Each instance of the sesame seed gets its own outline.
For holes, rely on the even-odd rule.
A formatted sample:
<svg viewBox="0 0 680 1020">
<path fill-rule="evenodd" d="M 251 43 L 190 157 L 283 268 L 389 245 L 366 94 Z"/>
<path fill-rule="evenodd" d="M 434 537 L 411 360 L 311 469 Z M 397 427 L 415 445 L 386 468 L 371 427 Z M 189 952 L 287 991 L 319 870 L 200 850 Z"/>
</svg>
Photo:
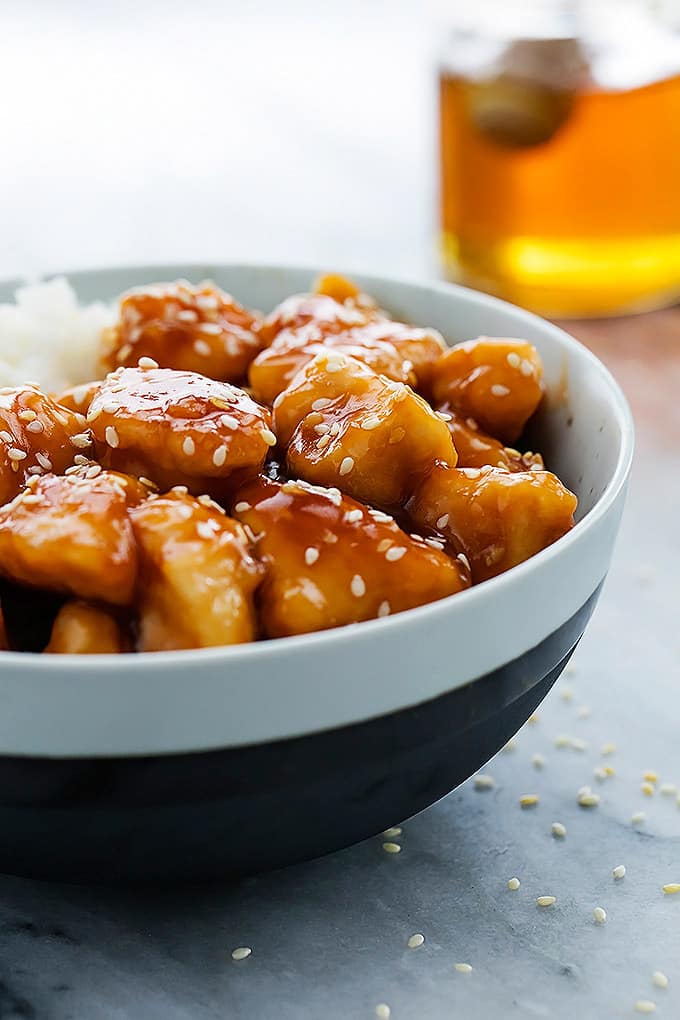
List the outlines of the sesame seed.
<svg viewBox="0 0 680 1020">
<path fill-rule="evenodd" d="M 535 768 L 542 769 L 545 764 L 545 759 L 542 754 L 538 753 L 532 754 L 532 763 Z"/>
<path fill-rule="evenodd" d="M 64 472 L 65 476 L 70 476 L 75 474 L 79 474 L 79 466 L 74 464 L 68 468 Z M 40 473 L 43 470 L 39 468 L 37 469 Z"/>
<path fill-rule="evenodd" d="M 376 510 L 372 508 L 369 508 L 368 513 L 376 522 L 381 523 L 391 523 L 393 520 L 392 516 Z"/>
<path fill-rule="evenodd" d="M 605 743 L 601 749 L 601 756 L 608 756 L 616 752 L 616 745 L 613 743 Z"/>
<path fill-rule="evenodd" d="M 351 581 L 350 588 L 352 595 L 358 598 L 364 596 L 366 592 L 366 585 L 362 575 L 355 574 Z"/>
<path fill-rule="evenodd" d="M 674 882 L 663 885 L 663 890 L 664 894 L 669 895 L 674 895 L 680 893 L 680 883 Z"/>
<path fill-rule="evenodd" d="M 188 490 L 187 486 L 181 485 L 176 485 L 171 488 L 170 492 L 177 495 L 188 495 Z M 199 501 L 200 501 L 202 497 L 199 497 Z"/>
<path fill-rule="evenodd" d="M 86 416 L 86 420 L 91 423 L 97 419 L 102 413 L 101 409 L 97 408 L 90 407 L 88 411 Z"/>
<path fill-rule="evenodd" d="M 474 431 L 478 431 L 479 427 L 476 421 L 472 418 L 468 417 L 465 421 L 465 423 L 470 430 Z"/>
<path fill-rule="evenodd" d="M 22 461 L 27 458 L 27 453 L 15 447 L 13 447 L 8 450 L 8 456 L 10 460 L 16 462 Z"/>
<path fill-rule="evenodd" d="M 420 933 L 413 933 L 409 938 L 407 942 L 408 948 L 413 949 L 421 947 L 424 944 L 425 940 L 424 936 Z"/>
<path fill-rule="evenodd" d="M 554 746 L 559 749 L 566 748 L 571 746 L 571 739 L 568 735 L 564 734 L 560 734 L 555 738 L 554 742 Z"/>
<path fill-rule="evenodd" d="M 330 436 L 334 437 L 340 434 L 340 425 L 338 422 L 334 422 L 330 428 Z"/>
<path fill-rule="evenodd" d="M 183 442 L 182 447 L 183 452 L 186 456 L 191 457 L 195 454 L 196 449 L 194 441 L 191 436 L 186 436 Z"/>
<path fill-rule="evenodd" d="M 388 838 L 392 838 L 400 836 L 402 833 L 402 826 L 395 826 L 384 830 L 383 835 Z"/>
<path fill-rule="evenodd" d="M 33 421 L 38 417 L 35 411 L 31 409 L 25 409 L 20 411 L 18 415 L 18 419 L 23 422 L 29 422 Z"/>
<path fill-rule="evenodd" d="M 521 363 L 520 369 L 522 374 L 526 377 L 534 375 L 534 367 L 532 363 L 527 359 L 523 359 Z"/>
<path fill-rule="evenodd" d="M 354 466 L 354 461 L 352 457 L 346 456 L 342 461 L 339 468 L 339 474 L 343 476 L 349 473 L 353 470 Z"/>
<path fill-rule="evenodd" d="M 643 824 L 646 820 L 646 814 L 641 811 L 634 813 L 631 817 L 631 823 L 634 825 L 639 825 Z"/>
<path fill-rule="evenodd" d="M 243 512 L 247 511 L 251 509 L 251 504 L 246 501 L 240 501 L 235 504 L 234 508 L 235 512 Z"/>
<path fill-rule="evenodd" d="M 239 947 L 232 950 L 231 956 L 234 961 L 240 961 L 244 960 L 251 955 L 252 951 L 250 947 Z"/>
<path fill-rule="evenodd" d="M 648 782 L 655 784 L 658 782 L 658 776 L 656 772 L 652 771 L 646 771 L 643 775 L 643 779 Z"/>
<path fill-rule="evenodd" d="M 537 897 L 536 902 L 537 906 L 542 907 L 550 907 L 556 903 L 556 897 L 551 895 L 544 895 Z"/>
<path fill-rule="evenodd" d="M 98 464 L 94 464 L 88 468 L 85 472 L 85 478 L 92 479 L 98 476 L 102 471 L 102 467 Z"/>
<path fill-rule="evenodd" d="M 213 295 L 206 295 L 200 294 L 195 297 L 195 304 L 200 308 L 204 310 L 214 310 L 218 308 L 218 299 Z"/>
<path fill-rule="evenodd" d="M 604 924 L 607 919 L 607 914 L 603 907 L 598 906 L 593 909 L 592 914 L 593 919 L 595 923 L 600 924 Z"/>
<path fill-rule="evenodd" d="M 14 439 L 13 435 L 9 432 L 5 430 L 0 431 L 0 438 L 3 442 L 8 443 L 13 443 Z"/>
<path fill-rule="evenodd" d="M 112 426 L 107 426 L 105 430 L 105 439 L 108 445 L 113 448 L 117 448 L 119 445 L 119 438 L 116 429 Z"/>
<path fill-rule="evenodd" d="M 393 546 L 385 551 L 385 559 L 391 562 L 395 562 L 401 559 L 405 555 L 407 551 L 406 547 L 400 546 Z"/>
<path fill-rule="evenodd" d="M 514 891 L 518 890 L 521 884 L 519 879 L 517 877 L 513 877 L 508 880 L 507 886 L 509 890 Z"/>
<path fill-rule="evenodd" d="M 74 465 L 81 466 L 87 466 L 90 462 L 89 458 L 81 454 L 74 455 Z"/>
<path fill-rule="evenodd" d="M 70 441 L 73 446 L 77 448 L 85 448 L 92 445 L 92 438 L 90 433 L 84 432 L 70 437 Z"/>
<path fill-rule="evenodd" d="M 600 801 L 600 796 L 592 791 L 589 786 L 583 786 L 577 793 L 578 804 L 583 807 L 593 807 L 598 805 Z"/>
<path fill-rule="evenodd" d="M 520 806 L 524 808 L 536 806 L 539 802 L 539 797 L 535 794 L 525 794 L 520 796 L 519 801 Z"/>
<path fill-rule="evenodd" d="M 563 823 L 559 822 L 553 822 L 551 828 L 551 832 L 554 837 L 559 838 L 565 838 L 567 834 L 567 830 Z"/>
<path fill-rule="evenodd" d="M 361 424 L 361 429 L 368 431 L 373 430 L 380 426 L 380 418 L 375 415 L 369 415 Z"/>
<path fill-rule="evenodd" d="M 464 553 L 459 553 L 457 558 L 468 570 L 472 569 L 468 558 Z M 436 544 L 442 548 L 444 547 L 440 542 Z"/>
<path fill-rule="evenodd" d="M 219 324 L 215 323 L 207 322 L 202 322 L 198 327 L 199 331 L 207 335 L 220 335 L 222 332 L 222 328 Z"/>
<path fill-rule="evenodd" d="M 586 750 L 588 745 L 585 741 L 577 737 L 573 737 L 571 740 L 571 746 L 573 749 L 581 752 Z"/>
<path fill-rule="evenodd" d="M 510 392 L 510 388 L 504 385 L 500 384 L 495 384 L 490 387 L 490 391 L 493 396 L 498 397 L 502 397 L 507 396 Z"/>
<path fill-rule="evenodd" d="M 331 354 L 326 357 L 325 362 L 325 368 L 328 373 L 336 373 L 342 370 L 346 363 L 346 359 L 342 356 L 337 354 Z"/>
<path fill-rule="evenodd" d="M 311 405 L 313 411 L 320 411 L 326 408 L 332 403 L 331 399 L 325 398 L 317 398 Z"/>
<path fill-rule="evenodd" d="M 177 318 L 181 321 L 195 322 L 199 318 L 196 312 L 190 309 L 183 309 L 177 313 Z"/>
<path fill-rule="evenodd" d="M 467 963 L 459 962 L 454 964 L 454 969 L 458 972 L 467 974 L 471 973 L 473 969 L 471 965 Z"/>
<path fill-rule="evenodd" d="M 386 853 L 393 854 L 397 854 L 401 852 L 401 846 L 394 842 L 385 842 L 382 844 L 382 848 Z"/>
<path fill-rule="evenodd" d="M 651 797 L 654 795 L 655 789 L 654 785 L 650 782 L 643 782 L 640 787 L 641 792 L 646 796 Z"/>
<path fill-rule="evenodd" d="M 644 1014 L 650 1014 L 656 1011 L 656 1004 L 650 1000 L 637 1000 L 634 1004 L 635 1011 Z"/>
<path fill-rule="evenodd" d="M 586 719 L 590 717 L 592 713 L 592 709 L 588 706 L 579 706 L 577 709 L 576 714 L 578 718 Z"/>
<path fill-rule="evenodd" d="M 444 549 L 444 543 L 436 539 L 432 538 L 425 538 L 425 544 L 434 549 L 440 550 L 440 551 Z M 467 564 L 469 569 L 469 562 L 468 564 Z M 460 555 L 458 558 L 460 559 Z"/>
<path fill-rule="evenodd" d="M 596 779 L 601 782 L 605 781 L 608 775 L 606 770 L 602 767 L 597 767 L 593 770 L 593 774 Z"/>
<path fill-rule="evenodd" d="M 212 460 L 214 465 L 217 467 L 223 466 L 227 457 L 227 447 L 223 444 L 216 448 L 213 454 Z"/>
<path fill-rule="evenodd" d="M 667 988 L 669 983 L 668 977 L 662 972 L 657 970 L 653 972 L 652 977 L 652 981 L 655 986 L 662 988 Z"/>
<path fill-rule="evenodd" d="M 521 363 L 521 359 L 518 353 L 513 351 L 508 353 L 506 357 L 507 363 L 513 368 L 519 368 Z"/>
<path fill-rule="evenodd" d="M 622 864 L 615 867 L 612 872 L 614 879 L 619 880 L 623 878 L 626 873 L 626 866 Z"/>
<path fill-rule="evenodd" d="M 453 415 L 446 412 L 438 411 L 437 410 L 436 415 L 443 421 L 448 422 L 453 420 Z"/>
<path fill-rule="evenodd" d="M 108 401 L 102 405 L 102 411 L 107 414 L 114 414 L 119 410 L 119 405 L 114 401 Z"/>
<path fill-rule="evenodd" d="M 527 720 L 527 725 L 536 725 L 538 722 L 540 717 L 539 717 L 538 713 L 532 713 Z"/>
<path fill-rule="evenodd" d="M 327 433 L 320 437 L 317 441 L 315 445 L 318 450 L 322 450 L 326 448 L 331 441 L 331 435 Z"/>
<path fill-rule="evenodd" d="M 461 468 L 461 472 L 466 478 L 471 479 L 478 479 L 481 475 L 481 471 L 476 468 Z"/>
<path fill-rule="evenodd" d="M 561 700 L 565 702 L 569 702 L 573 700 L 574 694 L 572 688 L 565 686 L 560 690 L 560 696 Z"/>
<path fill-rule="evenodd" d="M 30 505 L 36 505 L 42 503 L 42 497 L 39 495 L 27 493 L 22 496 L 21 501 L 23 504 Z"/>
<path fill-rule="evenodd" d="M 308 547 L 305 551 L 305 561 L 307 565 L 313 565 L 319 558 L 320 553 L 318 549 L 314 547 Z"/>
<path fill-rule="evenodd" d="M 43 474 L 43 469 L 38 466 L 34 466 L 27 469 L 27 474 L 34 477 L 39 476 Z"/>
<path fill-rule="evenodd" d="M 150 357 L 144 356 L 139 358 L 138 363 L 138 368 L 145 370 L 151 370 L 159 368 L 159 363 Z"/>
<path fill-rule="evenodd" d="M 377 614 L 378 618 L 382 618 L 386 617 L 390 615 L 391 609 L 389 601 L 384 600 L 379 605 Z"/>
<path fill-rule="evenodd" d="M 205 341 L 200 339 L 196 339 L 193 344 L 193 349 L 195 353 L 203 357 L 207 357 L 211 354 L 211 350 L 210 345 Z"/>
<path fill-rule="evenodd" d="M 277 441 L 275 434 L 271 430 L 267 428 L 260 429 L 260 435 L 263 440 L 267 446 L 272 447 L 276 445 Z"/>
<path fill-rule="evenodd" d="M 330 431 L 330 425 L 324 422 L 314 425 L 314 431 L 320 436 L 325 434 Z"/>
<path fill-rule="evenodd" d="M 227 428 L 233 430 L 237 430 L 239 427 L 239 423 L 237 419 L 233 416 L 228 414 L 222 414 L 218 420 Z"/>
<path fill-rule="evenodd" d="M 495 787 L 495 780 L 491 775 L 485 774 L 480 774 L 474 777 L 473 782 L 475 789 L 480 790 L 488 790 Z"/>
<path fill-rule="evenodd" d="M 506 743 L 500 750 L 505 753 L 514 751 L 516 749 L 517 745 L 515 738 L 514 737 L 509 739 Z"/>
<path fill-rule="evenodd" d="M 375 1008 L 375 1014 L 378 1020 L 390 1020 L 391 1014 L 391 1010 L 389 1006 L 385 1003 L 378 1003 Z"/>
<path fill-rule="evenodd" d="M 674 796 L 677 792 L 677 788 L 675 784 L 671 783 L 663 783 L 659 788 L 659 793 L 666 796 Z"/>
<path fill-rule="evenodd" d="M 355 523 L 361 521 L 363 518 L 363 511 L 357 508 L 345 513 L 344 518 L 345 522 L 350 523 Z"/>
<path fill-rule="evenodd" d="M 449 514 L 445 513 L 439 517 L 436 521 L 436 525 L 437 529 L 442 529 L 446 527 L 449 521 Z"/>
</svg>

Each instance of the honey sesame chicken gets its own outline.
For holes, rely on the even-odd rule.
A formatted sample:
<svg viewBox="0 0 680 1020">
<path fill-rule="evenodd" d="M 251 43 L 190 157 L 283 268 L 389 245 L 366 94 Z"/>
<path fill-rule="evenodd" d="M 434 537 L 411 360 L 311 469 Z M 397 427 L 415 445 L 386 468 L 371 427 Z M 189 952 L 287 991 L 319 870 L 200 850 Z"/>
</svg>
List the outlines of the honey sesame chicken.
<svg viewBox="0 0 680 1020">
<path fill-rule="evenodd" d="M 554 542 L 572 529 L 577 500 L 555 475 L 547 471 L 510 472 L 500 468 L 454 468 L 438 463 L 419 486 L 407 506 L 407 511 L 416 526 L 434 529 L 446 537 L 458 551 L 464 553 L 471 565 L 473 584 L 488 579 L 522 562 Z"/>
<path fill-rule="evenodd" d="M 118 654 L 129 650 L 129 645 L 123 630 L 114 615 L 105 609 L 84 601 L 68 601 L 59 611 L 53 625 L 50 640 L 45 649 L 46 654 Z"/>
<path fill-rule="evenodd" d="M 66 389 L 54 397 L 56 402 L 74 412 L 85 415 L 94 397 L 101 387 L 102 383 L 101 380 L 97 380 Z"/>
<path fill-rule="evenodd" d="M 62 472 L 75 461 L 73 456 L 92 451 L 92 436 L 84 417 L 58 404 L 33 385 L 0 389 L 0 505 L 8 502 L 19 493 L 30 477 L 51 472 Z"/>
<path fill-rule="evenodd" d="M 454 346 L 440 357 L 432 372 L 432 392 L 436 405 L 447 403 L 461 418 L 473 418 L 483 430 L 506 443 L 516 442 L 527 421 L 537 408 L 542 396 L 542 365 L 537 351 L 530 343 L 521 340 L 481 337 Z"/>
<path fill-rule="evenodd" d="M 388 320 L 380 320 L 326 335 L 323 328 L 312 321 L 295 329 L 285 328 L 277 335 L 270 347 L 261 352 L 252 363 L 249 370 L 249 381 L 256 399 L 271 405 L 278 394 L 287 387 L 297 372 L 318 353 L 330 349 L 354 358 L 393 381 L 411 384 L 415 388 L 428 385 L 433 365 L 442 353 L 443 341 L 434 331 L 421 330 Z"/>
<path fill-rule="evenodd" d="M 117 605 L 127 605 L 131 601 L 136 578 L 137 556 L 131 525 L 127 513 L 127 492 L 119 480 L 100 470 L 95 477 L 82 477 L 49 475 L 32 479 L 28 487 L 11 502 L 0 509 L 0 574 L 17 583 Z"/>
<path fill-rule="evenodd" d="M 238 388 L 194 373 L 152 368 L 125 368 L 108 375 L 89 407 L 87 418 L 97 441 L 100 460 L 107 466 L 127 473 L 146 476 L 163 488 L 185 483 L 196 495 L 212 489 L 209 481 L 227 479 L 234 471 L 257 474 L 269 449 L 277 442 L 271 430 L 271 414 Z"/>
<path fill-rule="evenodd" d="M 230 382 L 239 382 L 244 378 L 249 364 L 261 346 L 258 317 L 235 301 L 233 297 L 207 281 L 195 286 L 183 280 L 132 289 L 121 297 L 119 319 L 116 325 L 105 331 L 102 340 L 102 367 L 105 372 L 122 366 L 135 367 L 140 357 L 152 357 L 161 367 L 204 374 L 214 379 Z"/>
<path fill-rule="evenodd" d="M 506 447 L 498 440 L 482 431 L 473 419 L 463 419 L 451 412 L 449 405 L 445 404 L 437 410 L 446 419 L 458 456 L 457 467 L 465 467 L 480 468 L 487 465 L 505 468 L 510 471 L 544 470 L 544 464 L 540 454 L 531 452 L 522 453 L 514 448 Z"/>
<path fill-rule="evenodd" d="M 258 594 L 261 624 L 266 637 L 277 637 L 310 632 L 390 615 L 456 593 L 469 585 L 468 567 L 422 539 L 417 540 L 400 529 L 393 518 L 341 494 L 338 489 L 327 489 L 296 481 L 281 483 L 261 478 L 251 481 L 238 491 L 232 513 L 254 533 L 256 554 L 265 565 L 266 575 Z"/>
<path fill-rule="evenodd" d="M 140 565 L 137 592 L 139 619 L 138 651 L 154 651 L 227 645 L 253 641 L 257 635 L 257 622 L 253 596 L 263 571 L 251 555 L 249 539 L 242 525 L 224 514 L 222 509 L 207 498 L 195 499 L 180 489 L 141 504 L 129 511 L 139 551 Z"/>
<path fill-rule="evenodd" d="M 408 387 L 378 375 L 361 363 L 332 351 L 318 355 L 301 370 L 287 389 L 277 398 L 274 408 L 274 429 L 282 446 L 287 446 L 287 465 L 291 474 L 320 485 L 336 485 L 359 500 L 384 507 L 398 506 L 410 495 L 418 481 L 438 459 L 455 466 L 456 453 L 447 425 L 426 402 Z"/>
</svg>

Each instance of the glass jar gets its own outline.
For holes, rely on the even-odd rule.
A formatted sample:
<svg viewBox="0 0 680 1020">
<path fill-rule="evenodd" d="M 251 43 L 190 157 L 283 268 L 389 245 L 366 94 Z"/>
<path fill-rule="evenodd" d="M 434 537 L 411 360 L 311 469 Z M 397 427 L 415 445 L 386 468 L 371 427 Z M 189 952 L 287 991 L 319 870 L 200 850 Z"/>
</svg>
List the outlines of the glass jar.
<svg viewBox="0 0 680 1020">
<path fill-rule="evenodd" d="M 441 240 L 446 275 L 554 317 L 600 315 L 644 309 L 676 300 L 680 295 L 680 19 L 677 2 L 620 0 L 477 0 L 473 11 L 461 15 L 447 32 L 446 50 L 440 66 Z"/>
</svg>

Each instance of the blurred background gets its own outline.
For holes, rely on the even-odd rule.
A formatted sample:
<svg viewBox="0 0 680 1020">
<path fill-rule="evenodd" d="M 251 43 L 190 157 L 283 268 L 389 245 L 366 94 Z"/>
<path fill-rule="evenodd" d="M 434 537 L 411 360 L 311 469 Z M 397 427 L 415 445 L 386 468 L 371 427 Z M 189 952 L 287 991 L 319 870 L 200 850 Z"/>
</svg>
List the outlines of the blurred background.
<svg viewBox="0 0 680 1020">
<path fill-rule="evenodd" d="M 640 309 L 673 302 L 680 293 L 680 3 L 673 0 L 479 0 L 474 5 L 442 0 L 349 0 L 325 2 L 122 0 L 116 4 L 67 0 L 4 1 L 0 15 L 4 139 L 0 175 L 0 275 L 11 276 L 112 264 L 193 260 L 286 261 L 414 276 L 443 272 L 550 314 L 589 315 Z"/>
</svg>

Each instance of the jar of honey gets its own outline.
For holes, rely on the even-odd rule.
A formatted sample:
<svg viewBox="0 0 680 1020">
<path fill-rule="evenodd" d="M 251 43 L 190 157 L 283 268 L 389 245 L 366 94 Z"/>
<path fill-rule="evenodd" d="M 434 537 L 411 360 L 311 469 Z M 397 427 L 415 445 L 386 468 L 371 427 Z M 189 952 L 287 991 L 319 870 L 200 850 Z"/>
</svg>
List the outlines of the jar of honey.
<svg viewBox="0 0 680 1020">
<path fill-rule="evenodd" d="M 641 310 L 680 299 L 680 4 L 672 0 L 478 0 L 447 29 L 445 51 L 440 67 L 441 243 L 446 275 L 550 316 L 590 316 Z"/>
</svg>

